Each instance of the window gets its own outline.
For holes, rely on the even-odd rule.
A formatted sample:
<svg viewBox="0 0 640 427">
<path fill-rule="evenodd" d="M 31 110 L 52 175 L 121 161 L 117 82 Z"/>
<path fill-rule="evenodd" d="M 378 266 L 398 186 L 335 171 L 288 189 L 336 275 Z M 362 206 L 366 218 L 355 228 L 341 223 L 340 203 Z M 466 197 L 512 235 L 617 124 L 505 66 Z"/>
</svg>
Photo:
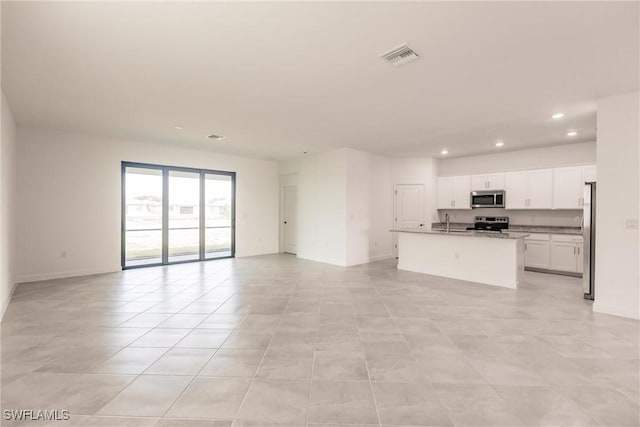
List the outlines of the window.
<svg viewBox="0 0 640 427">
<path fill-rule="evenodd" d="M 125 268 L 230 257 L 235 255 L 235 172 L 228 172 L 122 162 L 122 267 Z"/>
</svg>

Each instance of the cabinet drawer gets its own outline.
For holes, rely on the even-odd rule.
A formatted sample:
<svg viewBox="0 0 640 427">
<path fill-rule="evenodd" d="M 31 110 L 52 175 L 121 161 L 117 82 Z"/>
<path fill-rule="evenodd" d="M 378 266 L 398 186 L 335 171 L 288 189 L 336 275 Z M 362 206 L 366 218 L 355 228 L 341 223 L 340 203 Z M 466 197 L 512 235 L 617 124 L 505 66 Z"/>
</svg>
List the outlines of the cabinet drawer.
<svg viewBox="0 0 640 427">
<path fill-rule="evenodd" d="M 578 235 L 561 235 L 553 234 L 555 235 L 551 235 L 551 240 L 557 242 L 566 242 L 579 243 L 583 243 L 583 237 Z"/>
<path fill-rule="evenodd" d="M 550 236 L 549 234 L 537 233 L 531 233 L 530 235 L 525 238 L 525 240 L 540 241 L 548 241 L 550 240 Z"/>
</svg>

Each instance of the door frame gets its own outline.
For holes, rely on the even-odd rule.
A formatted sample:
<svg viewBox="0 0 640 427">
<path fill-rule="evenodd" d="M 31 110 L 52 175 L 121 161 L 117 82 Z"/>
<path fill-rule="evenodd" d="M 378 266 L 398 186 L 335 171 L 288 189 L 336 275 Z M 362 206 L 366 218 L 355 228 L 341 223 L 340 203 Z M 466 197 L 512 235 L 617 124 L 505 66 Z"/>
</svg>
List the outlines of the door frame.
<svg viewBox="0 0 640 427">
<path fill-rule="evenodd" d="M 296 191 L 296 219 L 297 221 L 298 206 L 297 201 L 298 197 L 298 187 L 296 183 L 285 183 L 281 185 L 281 204 L 280 227 L 281 232 L 280 241 L 281 239 L 280 252 L 282 253 L 286 253 L 294 255 L 297 255 L 298 246 L 296 241 L 296 252 L 294 253 L 286 251 L 286 228 L 284 224 L 286 213 L 286 189 L 289 187 L 294 187 Z M 298 234 L 296 233 L 296 239 Z"/>
<path fill-rule="evenodd" d="M 422 193 L 423 201 L 423 205 L 422 222 L 425 223 L 424 219 L 425 217 L 425 189 L 426 187 L 424 183 L 406 183 L 394 183 L 393 204 L 393 229 L 397 229 L 397 204 L 398 186 L 409 185 L 421 185 L 423 188 L 423 195 Z M 394 233 L 394 258 L 398 259 L 398 232 Z"/>
</svg>

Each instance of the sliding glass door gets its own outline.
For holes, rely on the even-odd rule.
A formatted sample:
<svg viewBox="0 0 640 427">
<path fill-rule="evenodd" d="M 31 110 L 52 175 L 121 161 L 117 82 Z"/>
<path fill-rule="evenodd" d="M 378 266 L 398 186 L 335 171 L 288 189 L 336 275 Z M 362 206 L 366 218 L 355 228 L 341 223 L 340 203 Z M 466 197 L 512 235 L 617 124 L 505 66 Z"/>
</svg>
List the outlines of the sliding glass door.
<svg viewBox="0 0 640 427">
<path fill-rule="evenodd" d="M 205 260 L 234 256 L 235 212 L 235 172 L 228 172 L 122 162 L 122 268 Z"/>
<path fill-rule="evenodd" d="M 205 212 L 204 216 L 205 226 L 205 250 L 204 257 L 208 259 L 220 257 L 229 256 L 234 252 L 233 241 L 233 182 L 232 177 L 206 173 L 204 182 L 205 186 L 204 190 L 205 194 Z"/>
</svg>

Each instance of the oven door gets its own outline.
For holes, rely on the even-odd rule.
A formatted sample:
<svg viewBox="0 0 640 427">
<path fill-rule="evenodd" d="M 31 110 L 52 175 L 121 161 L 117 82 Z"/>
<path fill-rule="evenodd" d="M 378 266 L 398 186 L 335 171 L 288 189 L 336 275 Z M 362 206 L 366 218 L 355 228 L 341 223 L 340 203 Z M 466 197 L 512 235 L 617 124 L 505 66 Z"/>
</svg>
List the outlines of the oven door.
<svg viewBox="0 0 640 427">
<path fill-rule="evenodd" d="M 492 207 L 496 207 L 496 194 L 493 192 L 471 192 L 471 207 L 473 208 Z"/>
</svg>

